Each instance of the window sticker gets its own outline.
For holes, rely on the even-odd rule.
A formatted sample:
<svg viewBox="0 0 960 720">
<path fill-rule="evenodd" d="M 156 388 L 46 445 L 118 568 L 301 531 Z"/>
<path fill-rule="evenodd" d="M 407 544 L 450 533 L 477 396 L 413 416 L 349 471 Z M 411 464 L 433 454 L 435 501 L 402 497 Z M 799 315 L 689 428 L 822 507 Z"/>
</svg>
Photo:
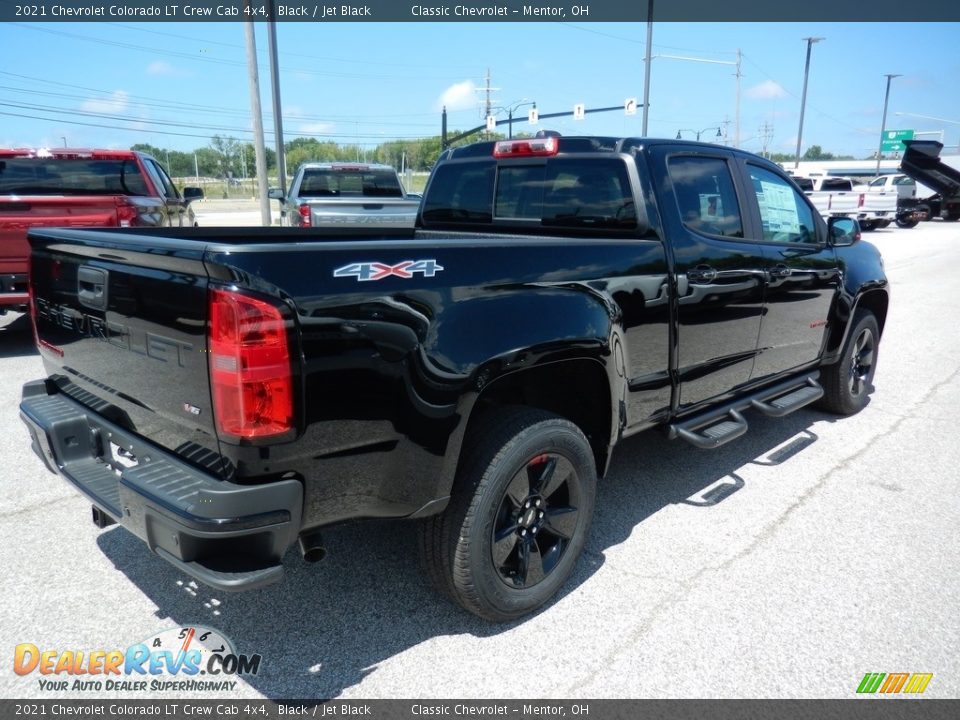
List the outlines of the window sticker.
<svg viewBox="0 0 960 720">
<path fill-rule="evenodd" d="M 801 230 L 798 210 L 792 190 L 787 186 L 777 183 L 768 182 L 761 179 L 759 183 L 760 191 L 757 195 L 762 220 L 765 232 L 774 233 L 787 233 L 800 234 Z"/>
</svg>

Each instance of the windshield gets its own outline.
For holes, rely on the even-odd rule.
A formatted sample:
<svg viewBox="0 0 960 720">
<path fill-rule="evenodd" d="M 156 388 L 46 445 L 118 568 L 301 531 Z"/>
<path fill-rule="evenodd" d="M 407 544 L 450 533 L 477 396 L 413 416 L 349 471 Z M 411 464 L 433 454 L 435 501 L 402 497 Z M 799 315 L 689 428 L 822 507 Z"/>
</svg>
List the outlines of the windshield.
<svg viewBox="0 0 960 720">
<path fill-rule="evenodd" d="M 148 188 L 135 160 L 49 158 L 20 157 L 0 159 L 0 194 L 41 195 L 149 195 Z"/>
</svg>

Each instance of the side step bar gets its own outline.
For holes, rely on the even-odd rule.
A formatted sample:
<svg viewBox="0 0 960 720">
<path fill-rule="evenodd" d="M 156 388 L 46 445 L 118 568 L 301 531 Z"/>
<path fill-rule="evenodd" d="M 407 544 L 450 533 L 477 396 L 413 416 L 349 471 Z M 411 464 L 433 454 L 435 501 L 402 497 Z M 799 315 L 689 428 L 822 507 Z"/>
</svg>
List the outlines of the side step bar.
<svg viewBox="0 0 960 720">
<path fill-rule="evenodd" d="M 800 380 L 793 380 L 766 388 L 704 413 L 668 426 L 668 439 L 681 438 L 702 449 L 714 449 L 743 435 L 748 429 L 748 424 L 741 413 L 750 407 L 770 417 L 782 417 L 821 398 L 824 394 L 824 388 L 818 383 L 819 371 Z"/>
</svg>

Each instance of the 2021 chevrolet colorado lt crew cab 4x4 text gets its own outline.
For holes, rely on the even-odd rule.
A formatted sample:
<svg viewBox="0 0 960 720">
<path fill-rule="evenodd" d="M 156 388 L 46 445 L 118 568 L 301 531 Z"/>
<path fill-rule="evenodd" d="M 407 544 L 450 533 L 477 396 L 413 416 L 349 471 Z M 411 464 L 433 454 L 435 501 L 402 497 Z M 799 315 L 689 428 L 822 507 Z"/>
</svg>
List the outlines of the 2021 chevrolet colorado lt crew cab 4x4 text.
<svg viewBox="0 0 960 720">
<path fill-rule="evenodd" d="M 38 456 L 91 499 L 99 526 L 119 522 L 175 567 L 218 589 L 250 589 L 281 579 L 283 554 L 296 542 L 308 560 L 323 556 L 320 529 L 346 521 L 386 517 L 420 519 L 421 547 L 432 582 L 471 612 L 496 621 L 518 617 L 541 606 L 561 587 L 582 552 L 594 507 L 595 488 L 618 440 L 655 427 L 700 448 L 716 448 L 765 420 L 815 402 L 839 414 L 857 413 L 867 402 L 888 306 L 888 289 L 879 254 L 848 217 L 825 220 L 783 172 L 759 156 L 709 144 L 632 138 L 547 137 L 482 143 L 443 152 L 429 182 L 414 228 L 408 230 L 263 228 L 101 231 L 40 228 L 31 232 L 33 317 L 47 377 L 25 385 L 20 409 Z"/>
</svg>

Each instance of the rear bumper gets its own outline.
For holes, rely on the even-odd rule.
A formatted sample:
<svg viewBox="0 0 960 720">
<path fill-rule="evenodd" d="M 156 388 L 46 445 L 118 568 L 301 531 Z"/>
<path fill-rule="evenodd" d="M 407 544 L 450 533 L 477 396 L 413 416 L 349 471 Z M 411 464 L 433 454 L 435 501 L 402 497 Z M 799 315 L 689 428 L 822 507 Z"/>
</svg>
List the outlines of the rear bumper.
<svg viewBox="0 0 960 720">
<path fill-rule="evenodd" d="M 23 306 L 27 305 L 29 301 L 28 284 L 28 276 L 24 273 L 2 273 L 0 276 L 0 306 Z"/>
<path fill-rule="evenodd" d="M 196 468 L 140 436 L 119 427 L 41 380 L 24 384 L 20 415 L 29 430 L 33 449 L 51 471 L 66 478 L 92 502 L 95 508 L 143 540 L 149 548 L 185 573 L 210 586 L 223 591 L 250 590 L 281 580 L 283 572 L 281 557 L 297 537 L 301 523 L 303 488 L 296 479 L 259 485 L 240 485 L 223 481 Z M 128 456 L 121 462 L 115 459 L 118 454 Z"/>
</svg>

